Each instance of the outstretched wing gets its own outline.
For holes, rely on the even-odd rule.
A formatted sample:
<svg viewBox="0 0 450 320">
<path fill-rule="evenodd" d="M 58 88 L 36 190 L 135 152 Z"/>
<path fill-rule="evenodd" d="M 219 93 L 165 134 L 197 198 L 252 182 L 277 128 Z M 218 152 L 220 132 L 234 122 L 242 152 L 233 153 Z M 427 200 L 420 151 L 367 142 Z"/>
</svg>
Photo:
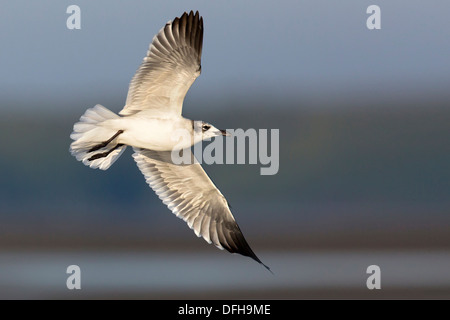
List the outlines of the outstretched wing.
<svg viewBox="0 0 450 320">
<path fill-rule="evenodd" d="M 145 58 L 131 81 L 125 107 L 121 110 L 120 115 L 130 115 L 143 110 L 150 109 L 156 113 L 173 113 L 177 115 L 181 115 L 183 100 L 189 88 L 201 72 L 201 59 L 203 32 L 203 21 L 198 12 L 194 14 L 191 10 L 189 14 L 185 13 L 180 17 L 168 22 L 153 39 Z"/>
<path fill-rule="evenodd" d="M 202 237 L 209 243 L 213 243 L 216 247 L 227 250 L 232 253 L 238 253 L 252 258 L 262 264 L 260 260 L 254 253 L 245 239 L 231 212 L 226 199 L 213 183 L 188 148 L 183 152 L 189 152 L 192 160 L 190 164 L 183 164 L 177 165 L 173 163 L 170 151 L 159 152 L 146 149 L 140 149 L 134 148 L 133 156 L 139 168 L 145 177 L 146 181 L 159 197 L 177 217 L 183 219 L 198 237 Z"/>
</svg>

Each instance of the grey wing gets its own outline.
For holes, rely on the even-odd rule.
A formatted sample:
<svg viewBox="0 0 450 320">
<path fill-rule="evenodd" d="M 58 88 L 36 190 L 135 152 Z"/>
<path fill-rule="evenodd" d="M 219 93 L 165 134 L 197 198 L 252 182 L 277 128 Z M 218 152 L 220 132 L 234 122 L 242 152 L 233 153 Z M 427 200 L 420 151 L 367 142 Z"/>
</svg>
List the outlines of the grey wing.
<svg viewBox="0 0 450 320">
<path fill-rule="evenodd" d="M 215 186 L 188 148 L 183 152 L 189 152 L 193 161 L 189 164 L 183 164 L 177 165 L 172 162 L 170 151 L 159 152 L 146 149 L 135 149 L 133 156 L 139 168 L 144 175 L 147 182 L 160 198 L 176 216 L 184 220 L 197 236 L 202 237 L 209 243 L 213 243 L 216 247 L 227 250 L 232 253 L 238 253 L 252 258 L 262 264 L 260 260 L 254 253 L 245 239 L 231 212 L 226 199 Z"/>
<path fill-rule="evenodd" d="M 125 107 L 121 110 L 120 115 L 130 115 L 143 110 L 151 110 L 156 113 L 173 113 L 181 116 L 183 101 L 189 88 L 201 72 L 201 58 L 203 34 L 203 21 L 198 12 L 194 14 L 191 10 L 190 14 L 185 13 L 180 17 L 168 22 L 153 39 L 145 58 L 131 81 Z"/>
</svg>

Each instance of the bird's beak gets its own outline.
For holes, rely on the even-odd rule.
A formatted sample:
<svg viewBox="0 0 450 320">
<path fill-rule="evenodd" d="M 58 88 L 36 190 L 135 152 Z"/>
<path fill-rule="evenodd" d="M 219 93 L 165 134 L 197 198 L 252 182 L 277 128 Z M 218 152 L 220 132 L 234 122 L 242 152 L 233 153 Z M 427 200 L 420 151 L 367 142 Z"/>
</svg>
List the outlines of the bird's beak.
<svg viewBox="0 0 450 320">
<path fill-rule="evenodd" d="M 230 136 L 232 135 L 225 130 L 220 130 L 222 136 Z"/>
</svg>

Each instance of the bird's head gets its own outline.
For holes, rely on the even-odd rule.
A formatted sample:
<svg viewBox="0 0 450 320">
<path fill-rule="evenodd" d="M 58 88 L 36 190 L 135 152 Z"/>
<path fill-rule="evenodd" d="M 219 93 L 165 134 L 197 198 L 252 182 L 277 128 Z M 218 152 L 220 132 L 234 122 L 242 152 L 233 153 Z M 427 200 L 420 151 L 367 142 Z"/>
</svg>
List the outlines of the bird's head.
<svg viewBox="0 0 450 320">
<path fill-rule="evenodd" d="M 221 130 L 216 128 L 212 125 L 206 122 L 202 121 L 194 121 L 194 135 L 202 138 L 198 140 L 203 140 L 212 138 L 218 136 L 230 136 L 232 135 L 225 130 Z"/>
</svg>

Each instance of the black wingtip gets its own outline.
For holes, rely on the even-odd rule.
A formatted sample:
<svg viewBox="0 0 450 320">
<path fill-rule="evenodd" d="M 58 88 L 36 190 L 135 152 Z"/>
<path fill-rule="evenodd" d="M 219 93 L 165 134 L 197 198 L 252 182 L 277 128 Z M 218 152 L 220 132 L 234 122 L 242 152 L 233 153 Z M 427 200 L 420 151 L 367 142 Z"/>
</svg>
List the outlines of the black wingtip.
<svg viewBox="0 0 450 320">
<path fill-rule="evenodd" d="M 269 267 L 262 262 L 256 255 L 253 251 L 248 243 L 245 238 L 237 223 L 234 220 L 233 226 L 234 232 L 230 232 L 226 244 L 222 243 L 225 249 L 232 253 L 237 253 L 249 257 L 262 265 L 270 272 L 274 274 Z"/>
<path fill-rule="evenodd" d="M 265 264 L 253 253 L 253 255 L 252 256 L 248 256 L 250 257 L 254 260 L 259 263 L 263 266 L 273 275 L 274 275 L 274 272 Z"/>
<path fill-rule="evenodd" d="M 261 263 L 272 275 L 276 275 L 274 273 L 268 266 L 261 262 Z"/>
<path fill-rule="evenodd" d="M 180 17 L 176 17 L 172 22 L 172 28 L 177 30 L 181 38 L 183 38 L 187 45 L 192 47 L 197 52 L 198 56 L 198 60 L 199 64 L 201 59 L 203 38 L 203 19 L 200 15 L 198 11 L 191 10 L 190 12 L 184 12 Z"/>
</svg>

